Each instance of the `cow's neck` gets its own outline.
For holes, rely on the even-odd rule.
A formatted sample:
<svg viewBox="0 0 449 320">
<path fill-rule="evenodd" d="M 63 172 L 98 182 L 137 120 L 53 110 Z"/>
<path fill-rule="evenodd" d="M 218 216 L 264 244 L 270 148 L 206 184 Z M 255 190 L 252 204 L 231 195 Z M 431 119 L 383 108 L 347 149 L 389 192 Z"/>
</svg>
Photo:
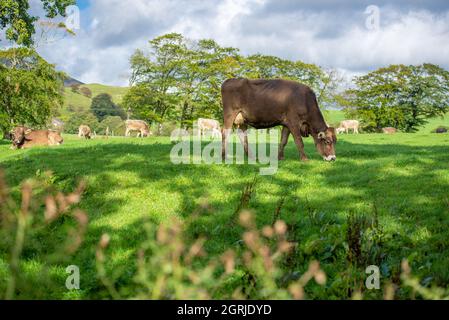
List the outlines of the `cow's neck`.
<svg viewBox="0 0 449 320">
<path fill-rule="evenodd" d="M 312 115 L 308 122 L 311 128 L 311 131 L 313 135 L 318 135 L 318 133 L 323 132 L 327 132 L 325 131 L 329 128 L 328 127 L 320 111 L 319 113 L 314 116 L 315 115 Z"/>
</svg>

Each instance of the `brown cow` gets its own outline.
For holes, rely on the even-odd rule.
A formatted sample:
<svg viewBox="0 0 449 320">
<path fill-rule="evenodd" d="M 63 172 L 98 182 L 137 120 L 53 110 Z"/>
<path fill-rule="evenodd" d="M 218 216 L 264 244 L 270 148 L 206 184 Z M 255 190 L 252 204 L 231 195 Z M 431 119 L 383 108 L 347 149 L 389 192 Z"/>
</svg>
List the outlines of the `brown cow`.
<svg viewBox="0 0 449 320">
<path fill-rule="evenodd" d="M 387 127 L 382 129 L 383 133 L 388 134 L 395 134 L 397 133 L 397 129 L 392 127 Z"/>
<path fill-rule="evenodd" d="M 25 149 L 30 148 L 36 146 L 55 146 L 63 144 L 63 139 L 59 133 L 54 131 L 48 130 L 38 130 L 34 131 L 25 127 L 21 126 L 14 129 L 13 132 L 13 149 Z"/>
<path fill-rule="evenodd" d="M 328 127 L 319 108 L 315 94 L 309 87 L 293 81 L 281 80 L 264 80 L 230 79 L 225 82 L 222 87 L 222 95 L 224 111 L 223 146 L 222 157 L 226 159 L 227 149 L 227 141 L 233 125 L 237 123 L 244 134 L 239 136 L 244 145 L 245 151 L 248 155 L 248 138 L 246 132 L 249 125 L 257 129 L 265 129 L 283 125 L 281 146 L 279 152 L 279 159 L 284 159 L 284 150 L 291 132 L 299 150 L 301 160 L 306 161 L 307 157 L 304 151 L 304 144 L 301 136 L 305 137 L 312 136 L 318 151 L 326 161 L 336 161 L 335 146 L 337 141 L 335 129 Z"/>
<path fill-rule="evenodd" d="M 129 137 L 132 131 L 138 131 L 138 133 L 137 137 L 147 137 L 152 134 L 147 123 L 145 121 L 139 120 L 129 120 L 125 121 L 126 131 L 125 136 Z"/>
<path fill-rule="evenodd" d="M 84 137 L 86 139 L 91 139 L 92 137 L 92 132 L 89 126 L 85 125 L 81 125 L 79 128 L 79 133 L 78 135 L 80 138 Z"/>
</svg>

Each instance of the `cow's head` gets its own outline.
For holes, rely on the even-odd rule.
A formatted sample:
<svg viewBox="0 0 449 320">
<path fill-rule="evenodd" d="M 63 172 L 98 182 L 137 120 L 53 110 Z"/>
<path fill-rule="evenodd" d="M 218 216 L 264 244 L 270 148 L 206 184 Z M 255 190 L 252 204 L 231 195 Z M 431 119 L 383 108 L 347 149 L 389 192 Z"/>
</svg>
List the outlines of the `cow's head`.
<svg viewBox="0 0 449 320">
<path fill-rule="evenodd" d="M 143 134 L 142 132 L 143 137 L 148 137 L 153 135 L 154 134 L 150 131 L 152 130 L 143 130 Z"/>
<path fill-rule="evenodd" d="M 336 161 L 336 155 L 335 146 L 337 142 L 336 132 L 334 128 L 328 128 L 325 132 L 320 132 L 316 135 L 314 135 L 314 138 L 317 150 L 323 157 L 325 161 Z"/>
<path fill-rule="evenodd" d="M 26 135 L 27 135 L 32 132 L 32 130 L 22 126 L 18 127 L 16 127 L 12 132 L 12 138 L 13 144 L 18 146 L 23 144 L 24 143 L 26 139 Z"/>
</svg>

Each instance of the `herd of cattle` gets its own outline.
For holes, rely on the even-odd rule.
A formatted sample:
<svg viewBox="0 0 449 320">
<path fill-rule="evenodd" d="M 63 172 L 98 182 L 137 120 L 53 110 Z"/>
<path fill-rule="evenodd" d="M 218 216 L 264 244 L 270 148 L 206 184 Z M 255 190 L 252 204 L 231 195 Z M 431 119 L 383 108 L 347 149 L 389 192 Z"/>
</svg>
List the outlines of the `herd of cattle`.
<svg viewBox="0 0 449 320">
<path fill-rule="evenodd" d="M 227 151 L 227 142 L 233 127 L 237 127 L 239 137 L 244 147 L 245 152 L 250 155 L 247 132 L 249 126 L 259 129 L 265 129 L 282 126 L 282 138 L 279 153 L 279 158 L 284 159 L 284 149 L 291 133 L 299 150 L 301 160 L 307 160 L 302 138 L 312 136 L 319 154 L 327 161 L 336 161 L 335 148 L 337 140 L 337 134 L 350 133 L 359 134 L 361 123 L 356 120 L 346 120 L 341 122 L 338 128 L 332 128 L 326 123 L 318 105 L 315 94 L 309 87 L 293 81 L 281 80 L 265 80 L 231 79 L 225 82 L 222 87 L 223 116 L 224 126 L 222 131 L 219 120 L 198 118 L 198 133 L 201 138 L 208 133 L 213 137 L 221 138 L 223 143 L 222 156 L 226 159 Z M 23 149 L 35 146 L 54 146 L 62 144 L 64 140 L 59 132 L 48 130 L 34 130 L 21 126 L 15 128 L 11 133 L 12 149 Z M 126 120 L 125 125 L 127 138 L 133 132 L 137 132 L 137 137 L 147 137 L 152 135 L 149 125 L 144 121 L 138 120 Z M 78 134 L 80 138 L 91 139 L 96 135 L 87 125 L 80 125 Z M 171 136 L 188 136 L 188 131 L 184 129 L 178 129 Z M 398 130 L 390 127 L 382 129 L 385 134 L 395 134 Z M 108 128 L 105 136 L 109 135 Z"/>
</svg>

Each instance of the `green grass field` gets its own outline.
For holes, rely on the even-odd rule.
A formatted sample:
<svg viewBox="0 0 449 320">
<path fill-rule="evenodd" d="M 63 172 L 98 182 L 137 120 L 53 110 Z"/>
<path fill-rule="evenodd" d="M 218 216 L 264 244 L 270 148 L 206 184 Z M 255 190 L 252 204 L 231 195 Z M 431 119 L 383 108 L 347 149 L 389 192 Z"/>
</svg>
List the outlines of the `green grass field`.
<svg viewBox="0 0 449 320">
<path fill-rule="evenodd" d="M 399 282 L 400 264 L 403 259 L 408 259 L 414 273 L 422 279 L 425 286 L 449 287 L 449 134 L 418 133 L 389 136 L 377 134 L 339 136 L 338 159 L 335 163 L 323 163 L 308 138 L 305 149 L 311 160 L 308 164 L 299 162 L 296 148 L 291 141 L 286 150 L 286 160 L 281 162 L 278 173 L 272 176 L 258 176 L 254 194 L 248 207 L 256 213 L 258 226 L 270 224 L 281 199 L 285 199 L 279 217 L 295 227 L 292 236 L 299 245 L 287 268 L 290 272 L 304 272 L 310 260 L 319 260 L 328 277 L 325 288 L 313 285 L 305 288 L 310 299 L 348 299 L 354 291 L 363 287 L 366 266 L 374 263 L 381 268 L 382 284 Z M 5 170 L 7 181 L 15 197 L 19 198 L 20 182 L 48 170 L 54 172 L 54 182 L 61 190 L 72 191 L 80 178 L 86 179 L 88 186 L 80 206 L 89 216 L 90 221 L 85 241 L 79 252 L 67 263 L 81 266 L 81 291 L 69 293 L 65 288 L 65 264 L 50 270 L 52 277 L 61 283 L 60 287 L 48 289 L 44 286 L 34 290 L 33 297 L 23 293 L 25 298 L 86 299 L 110 297 L 97 278 L 95 268 L 95 247 L 103 233 L 111 234 L 110 257 L 107 263 L 108 270 L 113 274 L 121 294 L 126 297 L 135 289 L 132 276 L 135 269 L 136 253 L 145 237 L 142 221 L 158 224 L 174 217 L 187 220 L 207 198 L 212 213 L 200 217 L 189 232 L 193 235 L 207 237 L 205 248 L 209 259 L 214 259 L 228 248 L 236 247 L 241 239 L 241 228 L 235 222 L 235 211 L 244 188 L 259 171 L 259 166 L 241 165 L 173 165 L 169 157 L 172 146 L 168 138 L 150 138 L 143 140 L 119 138 L 85 141 L 67 135 L 65 144 L 59 148 L 13 151 L 5 141 L 0 146 L 0 168 Z M 347 259 L 351 249 L 347 234 L 351 223 L 347 217 L 354 214 L 378 219 L 375 237 L 367 236 L 361 246 L 363 263 L 357 265 Z M 25 250 L 23 268 L 29 276 L 29 287 L 38 282 L 37 272 L 41 263 L 41 255 Z M 52 233 L 43 235 L 42 241 L 58 241 L 63 224 L 56 227 Z M 383 291 L 366 292 L 366 298 L 382 298 Z M 5 266 L 7 252 L 1 251 L 0 265 Z M 396 295 L 401 298 L 409 297 L 407 292 L 399 290 Z M 229 291 L 241 281 L 237 279 L 230 286 Z M 0 279 L 7 276 L 4 270 L 0 272 Z M 0 280 L 0 292 L 4 288 Z"/>
</svg>

